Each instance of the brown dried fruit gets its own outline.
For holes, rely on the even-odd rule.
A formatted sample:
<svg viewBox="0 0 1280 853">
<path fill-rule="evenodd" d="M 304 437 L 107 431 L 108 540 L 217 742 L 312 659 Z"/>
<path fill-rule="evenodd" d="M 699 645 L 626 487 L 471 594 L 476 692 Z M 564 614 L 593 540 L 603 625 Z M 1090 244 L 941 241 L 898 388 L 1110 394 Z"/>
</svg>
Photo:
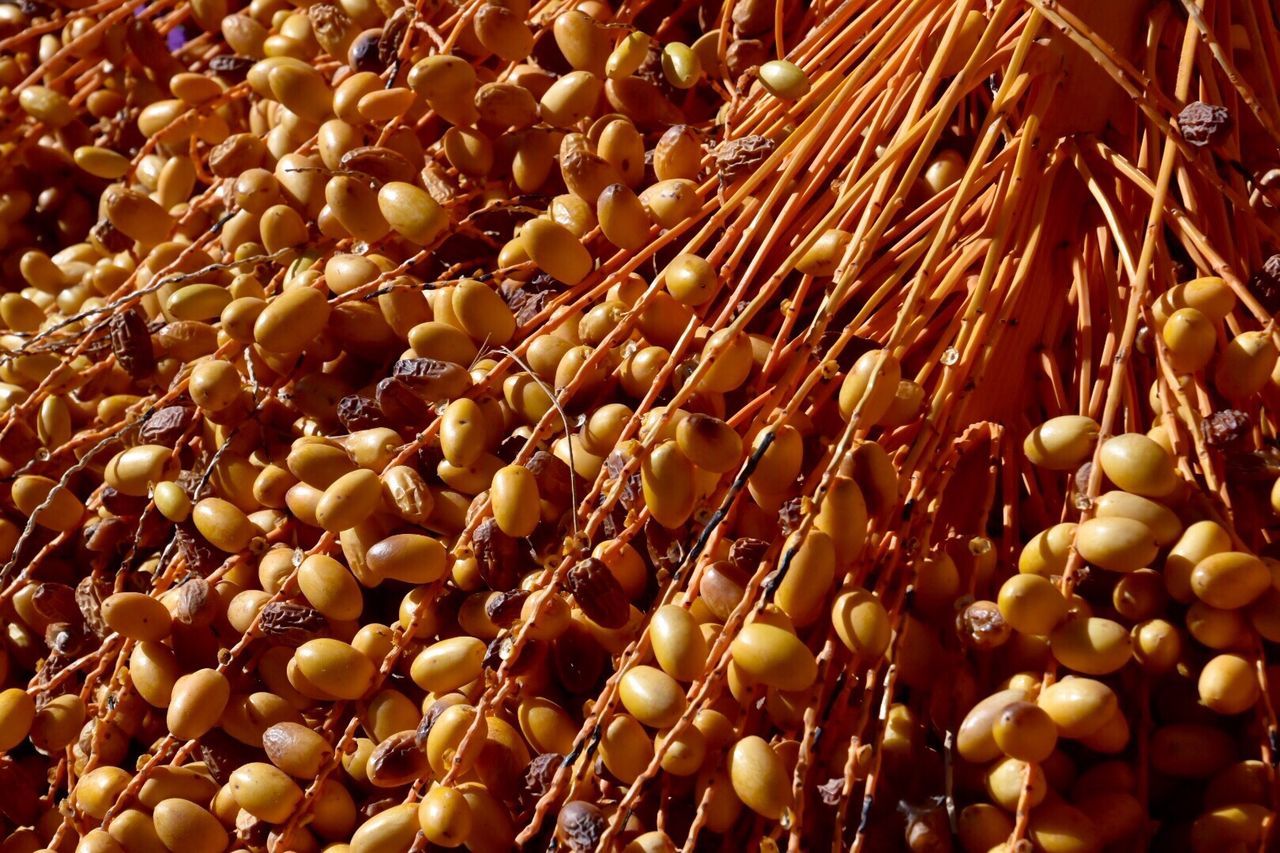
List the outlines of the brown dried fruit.
<svg viewBox="0 0 1280 853">
<path fill-rule="evenodd" d="M 607 823 L 602 811 L 596 805 L 580 800 L 576 800 L 565 804 L 561 810 L 557 821 L 556 838 L 574 853 L 587 853 L 596 849 L 605 830 Z"/>
<path fill-rule="evenodd" d="M 339 420 L 349 433 L 375 427 L 387 426 L 388 422 L 386 417 L 379 407 L 375 399 L 361 395 L 348 395 L 341 399 L 337 407 L 337 415 Z"/>
<path fill-rule="evenodd" d="M 177 589 L 177 602 L 173 614 L 177 621 L 192 627 L 205 627 L 212 623 L 217 614 L 211 587 L 205 579 L 200 577 L 192 577 Z"/>
<path fill-rule="evenodd" d="M 194 407 L 176 405 L 167 406 L 157 410 L 144 422 L 139 431 L 139 438 L 144 443 L 175 447 L 190 426 L 196 412 Z"/>
<path fill-rule="evenodd" d="M 779 524 L 781 532 L 785 535 L 799 528 L 804 518 L 803 508 L 804 498 L 796 497 L 785 501 L 779 510 Z"/>
<path fill-rule="evenodd" d="M 552 644 L 551 661 L 558 681 L 567 692 L 577 695 L 587 694 L 597 687 L 609 663 L 607 652 L 584 626 L 574 622 Z"/>
<path fill-rule="evenodd" d="M 340 164 L 341 169 L 361 172 L 368 175 L 381 183 L 388 183 L 397 181 L 406 182 L 415 182 L 415 171 L 408 159 L 398 152 L 390 148 L 378 146 L 362 146 L 353 149 L 341 157 Z"/>
<path fill-rule="evenodd" d="M 227 734 L 220 728 L 216 727 L 199 738 L 200 755 L 214 779 L 220 784 L 225 784 L 229 781 L 231 772 L 243 765 L 260 759 L 257 751 Z"/>
<path fill-rule="evenodd" d="M 87 549 L 98 554 L 107 554 L 113 552 L 123 544 L 127 538 L 132 537 L 132 525 L 120 517 L 111 517 L 92 521 L 83 528 L 83 541 Z"/>
<path fill-rule="evenodd" d="M 495 520 L 491 517 L 481 522 L 473 532 L 472 547 L 477 560 L 481 577 L 489 588 L 498 591 L 513 590 L 517 585 L 523 560 L 520 555 L 518 542 L 505 534 L 499 529 Z"/>
<path fill-rule="evenodd" d="M 1209 417 L 1201 419 L 1201 427 L 1209 447 L 1225 447 L 1237 444 L 1249 435 L 1252 423 L 1249 415 L 1245 412 L 1233 409 L 1227 409 L 1214 412 Z"/>
<path fill-rule="evenodd" d="M 1230 132 L 1233 126 L 1233 121 L 1226 107 L 1206 104 L 1200 101 L 1196 101 L 1187 105 L 1177 116 L 1177 122 L 1182 135 L 1187 142 L 1197 147 L 1203 147 L 1221 142 Z"/>
<path fill-rule="evenodd" d="M 989 601 L 975 601 L 965 608 L 957 618 L 957 629 L 963 641 L 979 649 L 992 649 L 1004 643 L 1010 636 L 1012 629 L 1004 619 L 996 603 Z"/>
<path fill-rule="evenodd" d="M 117 253 L 126 251 L 133 246 L 133 240 L 121 232 L 108 219 L 101 219 L 91 230 L 90 235 L 91 239 L 95 240 L 110 252 Z"/>
<path fill-rule="evenodd" d="M 566 505 L 572 498 L 572 471 L 561 459 L 546 451 L 539 450 L 532 455 L 525 466 L 534 476 L 537 484 L 539 497 L 550 502 L 554 505 Z"/>
<path fill-rule="evenodd" d="M 494 638 L 487 644 L 481 665 L 487 670 L 496 671 L 502 667 L 513 647 L 513 639 L 508 635 L 501 635 Z M 512 666 L 507 667 L 509 671 L 513 671 L 514 661 Z"/>
<path fill-rule="evenodd" d="M 519 618 L 524 601 L 528 598 L 530 592 L 523 590 L 514 590 L 496 592 L 485 601 L 485 612 L 489 619 L 497 626 L 503 628 L 511 626 Z"/>
<path fill-rule="evenodd" d="M 231 136 L 214 147 L 210 152 L 208 158 L 209 169 L 216 177 L 236 177 L 245 171 L 259 166 L 266 152 L 265 144 L 255 135 L 247 133 L 239 133 Z"/>
<path fill-rule="evenodd" d="M 199 532 L 192 521 L 188 520 L 174 527 L 174 537 L 181 554 L 185 558 L 190 569 L 200 574 L 208 574 L 222 563 L 225 555 L 213 547 Z"/>
<path fill-rule="evenodd" d="M 212 58 L 208 63 L 211 71 L 230 82 L 239 82 L 247 77 L 248 70 L 253 66 L 254 60 L 249 57 L 234 55 L 220 55 Z"/>
<path fill-rule="evenodd" d="M 31 599 L 31 604 L 38 613 L 47 620 L 53 622 L 78 622 L 82 620 L 76 601 L 76 593 L 70 586 L 59 583 L 46 582 L 38 585 Z"/>
<path fill-rule="evenodd" d="M 80 581 L 74 591 L 75 601 L 84 623 L 89 630 L 100 638 L 107 636 L 110 630 L 101 616 L 101 604 L 103 597 L 112 593 L 109 587 L 100 587 L 99 582 L 92 576 L 87 576 Z"/>
<path fill-rule="evenodd" d="M 435 403 L 444 402 L 462 395 L 470 388 L 471 378 L 467 371 L 459 365 L 434 359 L 424 358 L 398 360 L 393 367 L 392 376 L 406 382 L 420 398 Z"/>
<path fill-rule="evenodd" d="M 752 135 L 724 142 L 715 149 L 715 163 L 721 182 L 727 184 L 759 167 L 777 147 L 777 142 L 760 135 Z"/>
<path fill-rule="evenodd" d="M 605 628 L 620 628 L 626 624 L 630 613 L 627 595 L 608 567 L 599 559 L 592 557 L 580 562 L 569 570 L 566 577 L 566 585 L 585 615 L 593 621 Z"/>
<path fill-rule="evenodd" d="M 297 647 L 313 639 L 324 636 L 327 632 L 328 624 L 324 616 L 310 607 L 282 601 L 267 604 L 260 613 L 259 629 L 262 634 L 288 646 Z"/>
<path fill-rule="evenodd" d="M 407 381 L 393 376 L 381 380 L 376 387 L 376 404 L 387 421 L 397 425 L 420 427 L 429 423 L 434 416 L 431 406 L 416 393 Z"/>
<path fill-rule="evenodd" d="M 729 549 L 729 560 L 737 569 L 753 574 L 768 550 L 768 543 L 761 540 L 749 537 L 739 537 Z"/>
<path fill-rule="evenodd" d="M 424 746 L 435 722 L 439 717 L 450 706 L 446 703 L 434 702 L 421 719 L 415 734 L 415 743 L 420 747 Z"/>
<path fill-rule="evenodd" d="M 390 66 L 392 62 L 396 60 L 400 45 L 408 30 L 410 22 L 410 9 L 406 6 L 401 6 L 395 10 L 383 27 L 377 45 L 378 57 L 384 67 Z"/>
<path fill-rule="evenodd" d="M 409 783 L 430 773 L 430 768 L 426 753 L 417 745 L 415 732 L 407 730 L 389 736 L 376 747 L 368 759 L 367 770 L 369 781 L 379 787 L 394 787 Z"/>
<path fill-rule="evenodd" d="M 345 42 L 349 42 L 356 32 L 356 26 L 352 20 L 339 6 L 328 3 L 316 3 L 306 8 L 307 16 L 310 22 L 312 31 L 318 43 L 332 56 L 342 58 L 342 49 Z"/>
<path fill-rule="evenodd" d="M 556 281 L 546 274 L 539 274 L 526 283 L 514 278 L 509 279 L 500 286 L 499 290 L 519 325 L 524 325 L 530 322 L 549 305 L 562 288 Z"/>
<path fill-rule="evenodd" d="M 558 753 L 549 752 L 540 754 L 533 758 L 525 770 L 524 779 L 524 792 L 529 799 L 535 801 L 545 794 L 550 788 L 555 775 L 565 757 Z"/>
<path fill-rule="evenodd" d="M 1251 275 L 1248 284 L 1248 289 L 1259 301 L 1268 312 L 1273 314 L 1280 311 L 1280 253 L 1267 258 L 1262 267 Z"/>
<path fill-rule="evenodd" d="M 146 378 L 156 371 L 156 358 L 151 338 L 146 321 L 139 310 L 131 308 L 112 316 L 108 324 L 112 350 L 122 368 L 131 376 L 136 379 Z"/>
</svg>

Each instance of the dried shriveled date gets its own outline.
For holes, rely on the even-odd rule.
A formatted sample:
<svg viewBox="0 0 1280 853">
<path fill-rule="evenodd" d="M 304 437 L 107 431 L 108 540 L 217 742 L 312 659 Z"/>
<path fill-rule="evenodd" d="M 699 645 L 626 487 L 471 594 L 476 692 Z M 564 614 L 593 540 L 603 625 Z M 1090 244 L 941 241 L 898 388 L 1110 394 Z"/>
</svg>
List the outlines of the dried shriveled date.
<svg viewBox="0 0 1280 853">
<path fill-rule="evenodd" d="M 519 617 L 524 602 L 528 597 L 530 593 L 524 590 L 499 591 L 493 595 L 485 602 L 485 612 L 489 619 L 496 625 L 503 628 L 512 626 Z"/>
<path fill-rule="evenodd" d="M 404 382 L 422 399 L 434 403 L 447 401 L 462 395 L 471 386 L 471 379 L 467 371 L 458 365 L 430 358 L 415 358 L 398 360 L 393 367 L 392 376 Z"/>
<path fill-rule="evenodd" d="M 1202 419 L 1201 426 L 1207 444 L 1211 447 L 1225 447 L 1237 444 L 1247 437 L 1251 428 L 1251 419 L 1247 412 L 1234 409 L 1227 409 L 1214 412 L 1209 417 Z"/>
<path fill-rule="evenodd" d="M 534 476 L 537 483 L 539 497 L 561 506 L 572 499 L 572 490 L 571 486 L 573 475 L 570 469 L 563 461 L 546 451 L 539 450 L 535 452 L 525 465 Z"/>
<path fill-rule="evenodd" d="M 579 800 L 564 804 L 557 821 L 556 838 L 574 853 L 587 853 L 597 848 L 606 827 L 607 822 L 601 810 L 593 804 Z"/>
<path fill-rule="evenodd" d="M 344 427 L 351 432 L 387 425 L 387 418 L 379 407 L 376 399 L 361 395 L 347 395 L 340 400 L 337 407 L 337 417 Z"/>
<path fill-rule="evenodd" d="M 387 377 L 379 382 L 376 389 L 376 404 L 388 421 L 397 425 L 421 426 L 429 422 L 433 415 L 430 405 L 405 380 L 395 377 Z"/>
<path fill-rule="evenodd" d="M 154 374 L 156 367 L 156 358 L 149 330 L 141 312 L 136 309 L 129 309 L 112 316 L 108 324 L 112 350 L 120 366 L 134 379 L 142 379 Z"/>
<path fill-rule="evenodd" d="M 1273 314 L 1280 311 L 1280 254 L 1269 256 L 1261 267 L 1250 276 L 1248 284 L 1248 289 L 1259 301 L 1268 312 Z"/>
<path fill-rule="evenodd" d="M 997 605 L 990 601 L 974 601 L 957 616 L 957 629 L 962 641 L 979 649 L 990 649 L 998 646 L 1008 639 L 1012 629 L 1003 617 Z"/>
<path fill-rule="evenodd" d="M 585 695 L 596 688 L 608 665 L 608 654 L 584 626 L 575 623 L 570 625 L 552 644 L 551 660 L 557 679 L 565 690 L 574 695 Z"/>
<path fill-rule="evenodd" d="M 200 574 L 207 574 L 223 562 L 224 555 L 213 547 L 198 531 L 193 523 L 189 520 L 174 527 L 174 536 L 177 544 L 190 569 Z"/>
<path fill-rule="evenodd" d="M 752 135 L 725 142 L 717 147 L 715 157 L 716 167 L 722 182 L 728 184 L 740 177 L 753 171 L 766 160 L 777 146 L 776 142 L 760 135 Z"/>
<path fill-rule="evenodd" d="M 76 592 L 71 587 L 61 583 L 46 582 L 38 585 L 31 599 L 31 604 L 40 615 L 50 622 L 78 622 L 82 620 L 76 600 Z"/>
<path fill-rule="evenodd" d="M 528 800 L 535 801 L 545 794 L 550 788 L 556 772 L 564 758 L 561 754 L 552 752 L 540 754 L 533 758 L 526 768 L 524 776 L 524 791 Z"/>
<path fill-rule="evenodd" d="M 475 529 L 472 539 L 472 546 L 478 565 L 481 576 L 489 588 L 498 591 L 507 591 L 516 587 L 519 577 L 519 568 L 524 562 L 516 540 L 502 532 L 494 519 L 490 517 L 481 522 Z"/>
<path fill-rule="evenodd" d="M 368 175 L 381 183 L 397 181 L 412 182 L 414 175 L 414 169 L 406 157 L 390 148 L 377 146 L 361 146 L 350 151 L 343 155 L 340 162 L 340 169 L 361 172 Z"/>
<path fill-rule="evenodd" d="M 585 615 L 593 621 L 605 628 L 619 628 L 625 625 L 629 617 L 628 597 L 618 581 L 602 561 L 593 557 L 580 562 L 567 572 L 566 585 Z"/>
<path fill-rule="evenodd" d="M 125 251 L 133 245 L 133 240 L 121 232 L 107 219 L 102 219 L 91 229 L 90 238 L 101 244 L 103 248 L 116 253 Z"/>
<path fill-rule="evenodd" d="M 103 597 L 111 593 L 110 587 L 100 586 L 92 575 L 84 578 L 77 584 L 74 593 L 75 601 L 85 625 L 93 633 L 100 638 L 107 636 L 110 631 L 101 615 L 101 605 Z"/>
<path fill-rule="evenodd" d="M 764 557 L 768 549 L 768 544 L 762 540 L 749 537 L 740 537 L 731 545 L 729 553 L 729 560 L 737 569 L 747 572 L 754 573 L 757 567 Z"/>
<path fill-rule="evenodd" d="M 210 59 L 209 66 L 214 73 L 229 80 L 238 82 L 246 77 L 249 69 L 253 66 L 254 60 L 249 57 L 234 55 L 219 55 Z"/>
<path fill-rule="evenodd" d="M 262 634 L 288 646 L 297 647 L 311 640 L 325 635 L 328 627 L 327 621 L 321 613 L 309 607 L 289 602 L 273 602 L 266 605 L 260 613 L 259 629 Z"/>
<path fill-rule="evenodd" d="M 134 535 L 134 525 L 119 517 L 110 517 L 93 521 L 85 525 L 82 532 L 84 545 L 88 550 L 101 554 L 109 553 L 117 549 L 129 538 Z"/>
<path fill-rule="evenodd" d="M 519 325 L 526 324 L 543 311 L 561 289 L 557 282 L 546 274 L 539 274 L 526 283 L 515 279 L 509 279 L 500 286 L 499 290 Z"/>
<path fill-rule="evenodd" d="M 194 627 L 209 626 L 216 616 L 216 608 L 214 604 L 212 590 L 208 582 L 203 577 L 193 577 L 181 585 L 177 592 L 177 602 L 173 612 L 174 618 L 180 623 Z"/>
<path fill-rule="evenodd" d="M 1200 101 L 1195 101 L 1184 107 L 1177 116 L 1178 126 L 1184 138 L 1191 144 L 1197 147 L 1203 147 L 1219 143 L 1231 132 L 1233 121 L 1226 107 L 1206 104 Z"/>
<path fill-rule="evenodd" d="M 164 407 L 155 411 L 139 429 L 139 438 L 144 443 L 174 447 L 185 433 L 196 413 L 195 407 L 175 405 Z"/>
<path fill-rule="evenodd" d="M 215 728 L 199 738 L 200 755 L 215 780 L 221 784 L 226 784 L 229 780 L 231 773 L 238 767 L 259 759 L 257 751 L 228 735 L 219 728 Z"/>
<path fill-rule="evenodd" d="M 411 782 L 430 773 L 426 752 L 417 745 L 415 731 L 404 731 L 392 735 L 380 743 L 370 755 L 367 766 L 367 771 L 370 782 L 380 787 L 393 787 Z"/>
</svg>

